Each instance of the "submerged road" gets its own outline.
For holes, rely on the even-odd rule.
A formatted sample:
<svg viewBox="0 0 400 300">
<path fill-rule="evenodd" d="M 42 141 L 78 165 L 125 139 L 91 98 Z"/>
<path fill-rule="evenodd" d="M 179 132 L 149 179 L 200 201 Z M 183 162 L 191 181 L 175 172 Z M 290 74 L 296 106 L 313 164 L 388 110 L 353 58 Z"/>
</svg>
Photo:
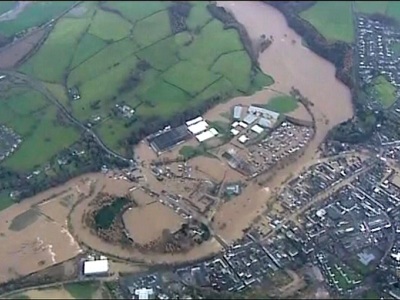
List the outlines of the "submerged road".
<svg viewBox="0 0 400 300">
<path fill-rule="evenodd" d="M 41 93 L 49 100 L 58 107 L 61 112 L 74 124 L 85 132 L 92 136 L 97 144 L 107 153 L 113 157 L 126 162 L 133 162 L 133 159 L 128 158 L 123 156 L 118 153 L 107 147 L 97 134 L 91 129 L 86 126 L 80 121 L 71 114 L 59 101 L 47 88 L 43 83 L 21 72 L 15 71 L 5 70 L 1 70 L 0 72 L 2 75 L 6 75 L 12 77 L 28 82 L 32 87 Z"/>
</svg>

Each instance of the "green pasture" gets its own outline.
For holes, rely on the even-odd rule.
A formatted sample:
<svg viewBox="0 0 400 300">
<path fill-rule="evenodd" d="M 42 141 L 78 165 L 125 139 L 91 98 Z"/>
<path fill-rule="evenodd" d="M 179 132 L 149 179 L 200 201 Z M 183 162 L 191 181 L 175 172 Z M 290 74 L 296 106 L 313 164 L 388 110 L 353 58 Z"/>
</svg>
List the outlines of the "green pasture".
<svg viewBox="0 0 400 300">
<path fill-rule="evenodd" d="M 73 55 L 72 63 L 71 63 L 70 67 L 73 68 L 77 67 L 77 66 L 97 53 L 107 46 L 106 42 L 100 38 L 89 33 L 85 33 L 81 40 L 80 41 Z"/>
<path fill-rule="evenodd" d="M 180 88 L 185 91 L 191 95 L 195 95 L 202 91 L 208 86 L 220 78 L 221 76 L 209 71 L 205 68 L 200 65 L 196 65 L 188 61 L 181 61 L 163 74 L 164 80 L 171 84 Z"/>
<path fill-rule="evenodd" d="M 233 51 L 242 50 L 243 46 L 239 38 L 239 35 L 237 31 L 233 29 L 224 30 L 221 22 L 217 20 L 213 20 L 206 25 L 201 31 L 201 32 L 190 45 L 181 49 L 178 56 L 182 59 L 189 60 L 198 65 L 205 67 L 211 67 L 222 54 L 226 54 Z"/>
<path fill-rule="evenodd" d="M 120 15 L 134 23 L 139 20 L 143 19 L 156 13 L 166 9 L 170 5 L 170 1 L 131 1 L 127 2 L 119 1 L 107 1 L 105 6 L 114 10 L 120 13 Z"/>
<path fill-rule="evenodd" d="M 183 32 L 176 35 L 160 41 L 148 47 L 137 52 L 136 55 L 140 58 L 146 61 L 154 68 L 158 70 L 163 71 L 174 65 L 179 62 L 177 54 L 179 49 L 187 42 L 191 40 L 190 36 L 187 32 Z"/>
<path fill-rule="evenodd" d="M 61 150 L 75 142 L 79 138 L 79 133 L 73 128 L 69 126 L 63 126 L 59 123 L 55 107 L 44 99 L 42 95 L 35 91 L 24 89 L 15 89 L 12 94 L 0 101 L 0 118 L 4 124 L 17 132 L 22 138 L 22 142 L 16 152 L 4 161 L 4 165 L 18 171 L 27 171 L 33 169 L 36 165 L 40 165 L 46 162 Z"/>
<path fill-rule="evenodd" d="M 239 51 L 233 52 L 221 55 L 212 67 L 211 70 L 216 73 L 220 74 L 229 79 L 236 88 L 242 91 L 247 91 L 251 83 L 250 78 L 252 66 L 250 58 L 247 53 L 243 50 Z"/>
<path fill-rule="evenodd" d="M 206 7 L 208 3 L 207 2 L 193 1 L 192 3 L 192 7 L 190 11 L 189 16 L 186 21 L 187 26 L 189 30 L 194 30 L 197 28 L 201 28 L 205 25 L 210 21 L 212 20 L 212 17 L 208 11 L 207 7 Z"/>
<path fill-rule="evenodd" d="M 64 11 L 70 7 L 76 2 L 73 1 L 34 1 L 27 6 L 15 19 L 6 21 L 0 22 L 0 33 L 7 36 L 11 36 L 23 30 L 28 29 L 32 27 L 41 25 L 60 15 Z M 10 7 L 10 1 L 5 1 L 7 2 L 2 2 L 0 9 L 5 9 Z"/>
<path fill-rule="evenodd" d="M 77 85 L 79 86 L 92 79 L 105 74 L 114 67 L 119 65 L 122 61 L 128 57 L 132 57 L 132 55 L 137 49 L 137 44 L 131 39 L 127 38 L 111 44 L 79 65 L 70 72 L 68 78 L 68 85 L 69 87 Z"/>
<path fill-rule="evenodd" d="M 70 293 L 73 298 L 78 299 L 92 299 L 94 295 L 100 287 L 100 283 L 98 282 L 90 281 L 92 282 L 84 282 L 72 283 L 64 284 L 63 286 L 68 293 Z"/>
<path fill-rule="evenodd" d="M 10 191 L 4 191 L 0 192 L 0 211 L 5 209 L 9 207 L 13 204 L 15 203 L 11 197 L 10 196 Z"/>
<path fill-rule="evenodd" d="M 140 48 L 146 47 L 158 41 L 171 35 L 169 16 L 167 11 L 161 11 L 146 18 L 136 23 L 133 30 L 133 35 L 138 44 Z"/>
<path fill-rule="evenodd" d="M 283 114 L 289 113 L 297 109 L 299 105 L 297 100 L 294 98 L 290 96 L 284 95 L 280 96 L 272 97 L 264 107 L 267 109 Z"/>
<path fill-rule="evenodd" d="M 362 13 L 369 14 L 378 13 L 385 14 L 387 9 L 388 1 L 355 1 L 355 7 L 357 11 Z"/>
<path fill-rule="evenodd" d="M 396 94 L 395 96 L 396 88 L 383 76 L 378 76 L 373 80 L 372 85 L 373 85 L 370 91 L 372 95 L 376 95 L 383 106 L 383 107 L 387 108 L 391 106 L 396 100 Z"/>
<path fill-rule="evenodd" d="M 116 14 L 98 9 L 100 10 L 97 10 L 93 19 L 90 26 L 89 33 L 102 39 L 105 41 L 117 41 L 122 39 L 128 36 L 133 25 L 127 21 Z"/>
<path fill-rule="evenodd" d="M 400 2 L 398 1 L 387 1 L 386 15 L 395 19 L 398 21 L 400 21 Z M 384 0 L 383 2 L 385 2 Z"/>
<path fill-rule="evenodd" d="M 312 7 L 300 13 L 300 16 L 312 25 L 329 41 L 333 41 L 338 40 L 350 43 L 354 41 L 354 33 L 351 9 L 351 1 L 317 1 Z"/>
<path fill-rule="evenodd" d="M 76 19 L 64 18 L 57 23 L 52 33 L 37 53 L 29 60 L 21 66 L 21 70 L 36 77 L 38 79 L 49 82 L 62 82 L 72 60 L 75 49 L 78 45 L 80 38 L 87 28 L 90 22 L 89 18 Z"/>
</svg>

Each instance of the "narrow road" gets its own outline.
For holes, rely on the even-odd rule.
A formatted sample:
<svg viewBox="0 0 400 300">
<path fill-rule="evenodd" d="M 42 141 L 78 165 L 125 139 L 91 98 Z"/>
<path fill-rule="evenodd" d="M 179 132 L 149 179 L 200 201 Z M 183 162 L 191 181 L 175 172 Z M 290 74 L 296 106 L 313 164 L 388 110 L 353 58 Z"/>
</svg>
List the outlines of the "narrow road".
<svg viewBox="0 0 400 300">
<path fill-rule="evenodd" d="M 83 124 L 70 113 L 59 101 L 41 82 L 23 73 L 17 71 L 5 70 L 1 70 L 0 73 L 15 78 L 26 81 L 28 83 L 35 89 L 44 95 L 49 100 L 58 107 L 58 108 L 71 122 L 84 131 L 92 136 L 97 144 L 107 153 L 112 156 L 125 162 L 133 162 L 133 159 L 128 158 L 123 156 L 107 147 L 104 143 L 93 130 L 87 127 Z"/>
</svg>

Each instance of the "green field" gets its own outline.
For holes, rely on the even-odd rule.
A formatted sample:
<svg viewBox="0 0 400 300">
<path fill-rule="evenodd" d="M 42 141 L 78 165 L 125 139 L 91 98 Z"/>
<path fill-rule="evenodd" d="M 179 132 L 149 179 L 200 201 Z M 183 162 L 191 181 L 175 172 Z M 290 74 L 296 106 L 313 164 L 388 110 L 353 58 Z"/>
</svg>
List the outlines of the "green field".
<svg viewBox="0 0 400 300">
<path fill-rule="evenodd" d="M 9 207 L 10 206 L 15 203 L 11 197 L 9 196 L 10 192 L 8 191 L 3 191 L 1 192 L 0 193 L 0 211 L 5 209 Z"/>
<path fill-rule="evenodd" d="M 74 128 L 70 127 L 62 126 L 57 120 L 56 108 L 47 101 L 42 95 L 35 91 L 23 88 L 14 88 L 8 95 L 4 95 L 0 102 L 0 118 L 5 125 L 14 129 L 22 138 L 22 142 L 17 151 L 4 161 L 4 165 L 18 171 L 25 171 L 32 170 L 35 166 L 43 164 L 65 147 L 68 147 L 78 139 L 79 134 Z"/>
<path fill-rule="evenodd" d="M 295 110 L 296 110 L 299 105 L 297 100 L 290 96 L 284 95 L 282 96 L 278 96 L 274 97 L 268 101 L 268 102 L 264 107 L 267 109 L 280 113 L 284 114 L 289 113 Z"/>
<path fill-rule="evenodd" d="M 100 287 L 100 286 L 99 282 L 82 282 L 80 283 L 75 283 L 65 284 L 63 285 L 65 289 L 66 290 L 70 293 L 73 298 L 78 299 L 92 299 L 92 298 L 96 292 Z"/>
<path fill-rule="evenodd" d="M 354 7 L 358 10 L 357 11 L 362 13 L 369 14 L 378 13 L 385 14 L 387 9 L 388 1 L 355 1 L 356 6 Z"/>
<path fill-rule="evenodd" d="M 224 29 L 223 23 L 213 18 L 206 7 L 207 3 L 191 2 L 192 7 L 186 20 L 189 30 L 173 35 L 170 26 L 170 16 L 166 8 L 173 2 L 135 2 L 109 1 L 101 4 L 93 2 L 82 16 L 65 16 L 58 21 L 49 37 L 36 54 L 21 66 L 20 70 L 45 82 L 48 88 L 75 117 L 83 122 L 90 122 L 99 115 L 102 119 L 94 128 L 107 145 L 122 154 L 121 141 L 142 129 L 149 120 L 170 118 L 179 113 L 188 109 L 196 109 L 198 105 L 217 96 L 222 101 L 237 95 L 249 95 L 273 83 L 273 79 L 252 65 L 251 61 L 240 40 L 238 32 L 233 29 Z M 111 115 L 111 108 L 121 101 L 135 108 L 135 115 L 132 121 Z M 71 87 L 77 87 L 81 96 L 80 100 L 70 102 L 65 91 Z"/>
<path fill-rule="evenodd" d="M 73 1 L 35 1 L 26 7 L 15 19 L 6 21 L 0 23 L 0 33 L 7 36 L 11 36 L 23 30 L 28 29 L 32 27 L 41 25 L 60 15 L 64 11 L 70 7 L 76 2 Z M 11 1 L 7 1 L 5 2 L 1 2 L 0 11 L 9 10 Z"/>
<path fill-rule="evenodd" d="M 117 41 L 122 39 L 128 36 L 132 27 L 132 24 L 113 13 L 108 12 L 101 10 L 97 10 L 95 15 L 91 23 L 90 30 L 87 32 L 102 39 L 106 41 Z"/>
<path fill-rule="evenodd" d="M 351 43 L 354 39 L 354 33 L 351 9 L 351 1 L 317 1 L 317 3 L 307 10 L 302 12 L 300 16 L 311 24 L 329 41 L 333 41 L 338 40 Z"/>
<path fill-rule="evenodd" d="M 396 89 L 386 78 L 382 76 L 379 76 L 374 79 L 372 83 L 372 88 L 368 91 L 373 94 L 372 95 L 377 97 L 385 109 L 391 106 L 396 100 L 396 94 L 395 96 Z"/>
</svg>

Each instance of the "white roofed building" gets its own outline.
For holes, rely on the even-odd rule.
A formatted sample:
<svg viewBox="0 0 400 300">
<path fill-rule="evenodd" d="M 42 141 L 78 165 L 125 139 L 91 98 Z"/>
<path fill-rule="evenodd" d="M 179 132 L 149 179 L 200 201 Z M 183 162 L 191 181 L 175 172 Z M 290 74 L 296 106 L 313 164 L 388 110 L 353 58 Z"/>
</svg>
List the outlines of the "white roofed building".
<svg viewBox="0 0 400 300">
<path fill-rule="evenodd" d="M 246 135 L 243 135 L 239 137 L 238 140 L 240 142 L 243 144 L 249 139 Z"/>
<path fill-rule="evenodd" d="M 145 300 L 150 299 L 151 296 L 153 296 L 154 292 L 152 288 L 148 289 L 146 288 L 143 288 L 135 290 L 135 295 L 137 296 L 133 299 Z"/>
<path fill-rule="evenodd" d="M 204 131 L 208 128 L 208 123 L 206 121 L 202 120 L 203 121 L 197 122 L 198 123 L 192 125 L 188 127 L 188 129 L 192 134 L 196 135 Z"/>
<path fill-rule="evenodd" d="M 84 261 L 83 264 L 83 274 L 86 275 L 99 275 L 108 273 L 109 269 L 109 264 L 107 258 L 103 258 L 99 260 L 94 260 Z"/>
<path fill-rule="evenodd" d="M 234 128 L 233 127 L 230 131 L 235 137 L 238 133 L 239 135 L 239 130 L 238 130 Z"/>
<path fill-rule="evenodd" d="M 248 124 L 251 124 L 257 120 L 257 116 L 255 114 L 250 113 L 243 119 L 243 123 L 244 122 Z"/>
<path fill-rule="evenodd" d="M 257 125 L 252 126 L 251 129 L 252 131 L 257 133 L 258 134 L 262 133 L 264 130 L 262 127 L 256 124 Z"/>
<path fill-rule="evenodd" d="M 238 105 L 234 107 L 233 115 L 233 119 L 238 120 L 242 119 L 241 118 L 243 107 L 239 105 Z"/>
<path fill-rule="evenodd" d="M 197 117 L 194 119 L 190 120 L 186 122 L 186 125 L 189 126 L 193 125 L 201 121 L 203 121 L 203 119 L 200 115 L 199 117 Z"/>
</svg>

